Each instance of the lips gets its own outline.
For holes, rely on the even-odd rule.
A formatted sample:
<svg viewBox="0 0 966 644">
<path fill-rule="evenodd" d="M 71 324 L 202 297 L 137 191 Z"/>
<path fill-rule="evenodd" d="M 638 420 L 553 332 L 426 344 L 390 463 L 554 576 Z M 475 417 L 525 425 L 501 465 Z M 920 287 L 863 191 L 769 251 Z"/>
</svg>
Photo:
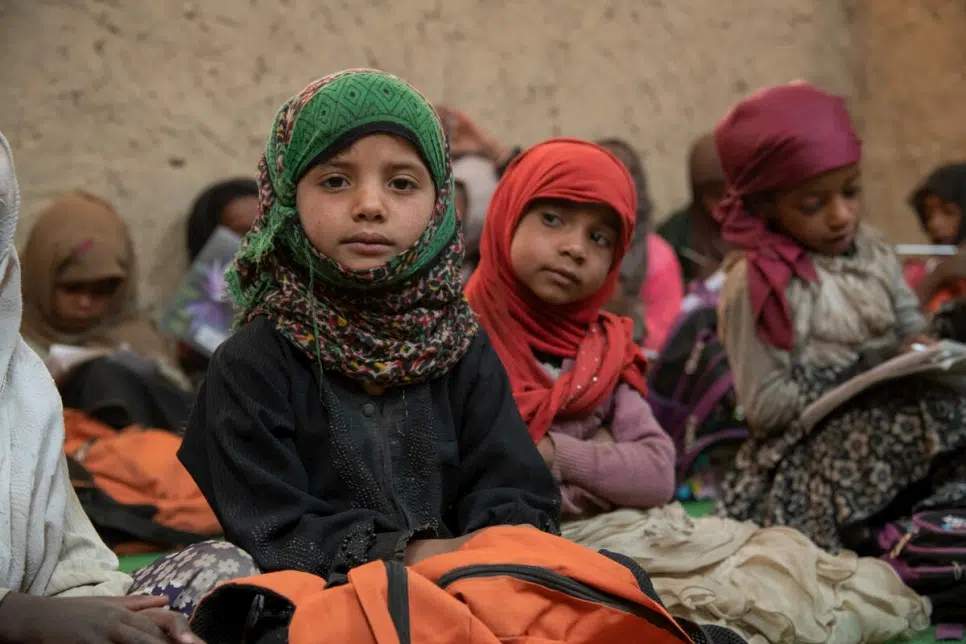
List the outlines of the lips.
<svg viewBox="0 0 966 644">
<path fill-rule="evenodd" d="M 350 244 L 365 244 L 389 246 L 392 245 L 391 240 L 385 236 L 381 234 L 373 232 L 361 232 L 350 237 L 343 241 L 343 243 Z"/>
<path fill-rule="evenodd" d="M 543 270 L 557 282 L 563 285 L 580 285 L 580 279 L 578 275 L 572 271 L 565 269 L 552 267 L 548 267 Z"/>
</svg>

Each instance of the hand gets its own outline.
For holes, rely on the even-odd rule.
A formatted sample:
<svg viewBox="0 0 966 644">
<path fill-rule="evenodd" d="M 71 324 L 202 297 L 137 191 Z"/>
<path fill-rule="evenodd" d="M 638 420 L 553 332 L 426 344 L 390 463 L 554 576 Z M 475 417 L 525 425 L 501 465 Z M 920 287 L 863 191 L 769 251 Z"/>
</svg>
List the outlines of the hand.
<svg viewBox="0 0 966 644">
<path fill-rule="evenodd" d="M 467 115 L 459 110 L 443 105 L 436 105 L 436 109 L 443 123 L 444 130 L 450 142 L 451 152 L 454 156 L 469 154 L 481 155 L 488 158 L 495 166 L 505 162 L 511 150 L 489 134 Z"/>
<path fill-rule="evenodd" d="M 555 445 L 552 439 L 549 435 L 545 435 L 537 444 L 538 449 L 548 469 L 552 468 L 555 457 Z"/>
<path fill-rule="evenodd" d="M 913 345 L 918 344 L 929 346 L 936 344 L 937 340 L 929 336 L 921 334 L 915 334 L 906 338 L 903 342 L 900 348 L 900 353 L 906 353 L 913 350 Z"/>
<path fill-rule="evenodd" d="M 159 617 L 158 602 L 165 603 L 164 598 L 58 598 L 38 597 L 12 592 L 0 604 L 0 642 L 40 642 L 52 644 L 82 642 L 92 644 L 170 644 L 177 641 L 186 644 L 198 644 L 202 641 L 191 634 L 183 617 L 164 611 L 175 617 Z M 161 621 L 163 625 L 158 625 L 154 619 Z"/>
<path fill-rule="evenodd" d="M 616 442 L 610 429 L 606 427 L 601 427 L 591 438 L 591 442 L 599 442 L 612 443 Z"/>
<path fill-rule="evenodd" d="M 425 559 L 455 551 L 461 547 L 477 534 L 483 530 L 481 529 L 456 538 L 444 539 L 427 539 L 410 542 L 406 549 L 404 563 L 408 567 L 416 564 Z"/>
<path fill-rule="evenodd" d="M 966 249 L 961 249 L 957 254 L 946 258 L 939 262 L 934 271 L 943 280 L 949 280 L 966 279 Z"/>
</svg>

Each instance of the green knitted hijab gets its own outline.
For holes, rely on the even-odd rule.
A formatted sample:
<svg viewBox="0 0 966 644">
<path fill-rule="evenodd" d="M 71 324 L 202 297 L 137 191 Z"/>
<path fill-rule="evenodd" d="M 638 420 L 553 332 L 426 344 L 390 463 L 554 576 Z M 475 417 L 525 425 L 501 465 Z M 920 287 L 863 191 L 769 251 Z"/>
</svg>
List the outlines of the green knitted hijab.
<svg viewBox="0 0 966 644">
<path fill-rule="evenodd" d="M 284 335 L 326 370 L 337 371 L 368 384 L 392 386 L 428 380 L 448 372 L 465 352 L 477 331 L 477 323 L 462 293 L 461 274 L 463 243 L 452 201 L 453 182 L 448 147 L 437 115 L 425 98 L 401 79 L 375 70 L 349 70 L 315 81 L 280 108 L 259 165 L 260 215 L 244 240 L 227 279 L 243 324 L 260 315 L 268 317 Z M 360 138 L 379 132 L 402 136 L 418 149 L 433 179 L 437 196 L 432 216 L 418 242 L 383 265 L 366 271 L 351 271 L 319 252 L 304 233 L 296 207 L 296 183 L 319 155 L 336 154 Z"/>
</svg>

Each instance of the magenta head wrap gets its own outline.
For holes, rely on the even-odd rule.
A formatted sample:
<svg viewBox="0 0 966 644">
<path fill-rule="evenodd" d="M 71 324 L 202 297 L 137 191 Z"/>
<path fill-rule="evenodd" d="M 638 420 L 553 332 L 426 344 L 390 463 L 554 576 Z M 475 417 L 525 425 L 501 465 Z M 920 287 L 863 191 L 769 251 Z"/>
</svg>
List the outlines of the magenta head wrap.
<svg viewBox="0 0 966 644">
<path fill-rule="evenodd" d="M 736 105 L 718 124 L 715 131 L 716 144 L 728 186 L 728 193 L 715 209 L 715 217 L 722 222 L 724 239 L 746 250 L 748 284 L 757 328 L 761 337 L 771 345 L 788 351 L 793 346 L 794 332 L 785 291 L 792 276 L 812 281 L 817 279 L 816 271 L 806 251 L 798 241 L 770 229 L 766 221 L 746 211 L 743 198 L 757 193 L 790 187 L 822 173 L 856 163 L 860 160 L 861 146 L 842 98 L 824 92 L 805 82 L 795 82 L 756 92 Z"/>
</svg>

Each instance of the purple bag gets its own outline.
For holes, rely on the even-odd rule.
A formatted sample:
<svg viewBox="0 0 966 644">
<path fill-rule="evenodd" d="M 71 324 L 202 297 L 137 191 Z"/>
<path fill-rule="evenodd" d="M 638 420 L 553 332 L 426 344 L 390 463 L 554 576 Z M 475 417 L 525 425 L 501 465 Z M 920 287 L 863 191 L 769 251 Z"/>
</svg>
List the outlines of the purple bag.
<svg viewBox="0 0 966 644">
<path fill-rule="evenodd" d="M 713 487 L 733 464 L 734 453 L 748 435 L 741 408 L 738 404 L 726 353 L 716 333 L 717 317 L 715 309 L 707 305 L 683 315 L 669 335 L 660 355 L 650 366 L 648 372 L 648 399 L 657 420 L 673 440 L 677 450 L 677 481 L 680 487 L 699 472 L 703 487 Z M 687 500 L 680 490 L 678 497 Z"/>
<path fill-rule="evenodd" d="M 917 592 L 930 598 L 933 603 L 933 622 L 966 624 L 966 509 L 956 509 L 922 511 L 907 519 L 888 524 L 878 532 L 878 544 L 884 554 L 882 558 L 894 568 L 904 583 Z"/>
</svg>

